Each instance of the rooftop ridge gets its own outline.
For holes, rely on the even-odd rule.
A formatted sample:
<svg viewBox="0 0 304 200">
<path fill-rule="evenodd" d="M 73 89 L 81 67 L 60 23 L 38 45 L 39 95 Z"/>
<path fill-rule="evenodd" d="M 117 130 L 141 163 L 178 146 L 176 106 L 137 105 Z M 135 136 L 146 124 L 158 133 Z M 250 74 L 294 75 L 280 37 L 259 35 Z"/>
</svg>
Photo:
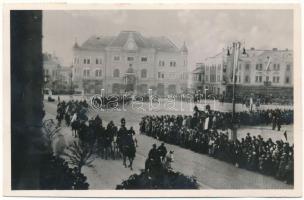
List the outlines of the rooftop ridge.
<svg viewBox="0 0 304 200">
<path fill-rule="evenodd" d="M 164 36 L 151 36 L 147 37 L 143 36 L 140 32 L 131 30 L 122 30 L 124 31 L 120 31 L 117 35 L 111 36 L 105 35 L 107 36 L 99 35 L 98 36 L 94 35 L 90 36 L 85 42 L 83 42 L 79 49 L 94 50 L 100 49 L 100 50 L 104 49 L 108 47 L 123 47 L 126 42 L 127 42 L 128 38 L 132 37 L 137 44 L 139 48 L 153 48 L 160 51 L 179 51 L 179 49 L 168 37 Z"/>
</svg>

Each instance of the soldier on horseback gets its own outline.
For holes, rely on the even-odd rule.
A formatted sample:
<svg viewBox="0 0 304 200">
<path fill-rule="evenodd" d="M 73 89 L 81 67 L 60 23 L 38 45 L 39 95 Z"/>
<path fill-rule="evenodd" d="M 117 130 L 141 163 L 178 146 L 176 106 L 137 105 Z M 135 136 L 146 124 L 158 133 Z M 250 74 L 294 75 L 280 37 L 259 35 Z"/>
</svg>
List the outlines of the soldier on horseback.
<svg viewBox="0 0 304 200">
<path fill-rule="evenodd" d="M 121 127 L 118 132 L 118 136 L 119 136 L 118 142 L 120 147 L 120 150 L 123 156 L 123 164 L 126 168 L 127 167 L 126 162 L 126 158 L 128 157 L 130 163 L 128 167 L 132 170 L 132 166 L 136 151 L 135 145 L 133 140 L 132 135 L 127 129 L 125 125 L 125 120 L 123 117 L 121 120 Z"/>
<path fill-rule="evenodd" d="M 98 150 L 100 154 L 100 155 L 104 155 L 104 148 L 105 132 L 105 128 L 103 126 L 102 121 L 98 116 L 98 119 L 96 116 L 95 120 L 95 132 L 98 146 Z M 96 119 L 97 118 L 97 121 Z"/>
</svg>

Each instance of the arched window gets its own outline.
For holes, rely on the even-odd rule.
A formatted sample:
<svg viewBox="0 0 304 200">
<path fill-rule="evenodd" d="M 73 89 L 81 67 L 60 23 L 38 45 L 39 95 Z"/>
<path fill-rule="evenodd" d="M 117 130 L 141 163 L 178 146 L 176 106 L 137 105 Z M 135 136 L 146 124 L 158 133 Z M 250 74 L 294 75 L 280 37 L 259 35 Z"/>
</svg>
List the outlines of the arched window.
<svg viewBox="0 0 304 200">
<path fill-rule="evenodd" d="M 147 78 L 147 70 L 146 69 L 142 69 L 141 72 L 141 78 Z"/>
<path fill-rule="evenodd" d="M 113 73 L 113 77 L 119 77 L 120 75 L 120 73 L 119 69 L 115 69 Z"/>
</svg>

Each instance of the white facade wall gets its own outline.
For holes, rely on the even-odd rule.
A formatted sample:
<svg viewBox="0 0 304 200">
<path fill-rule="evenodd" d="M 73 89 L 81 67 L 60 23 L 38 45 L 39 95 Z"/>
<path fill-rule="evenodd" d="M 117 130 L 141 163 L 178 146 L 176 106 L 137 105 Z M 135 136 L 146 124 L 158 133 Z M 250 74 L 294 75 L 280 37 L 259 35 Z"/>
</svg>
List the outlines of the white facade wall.
<svg viewBox="0 0 304 200">
<path fill-rule="evenodd" d="M 293 87 L 293 55 L 292 51 L 288 50 L 256 50 L 247 50 L 248 55 L 246 54 L 244 55 L 240 53 L 238 67 L 236 71 L 236 85 L 253 86 L 264 86 L 267 80 L 271 86 L 282 87 Z M 233 56 L 227 56 L 226 50 L 223 50 L 223 52 L 213 57 L 207 58 L 204 63 L 205 65 L 205 78 L 204 82 L 206 87 L 211 88 L 212 91 L 216 93 L 221 93 L 225 90 L 224 79 L 227 80 L 226 84 L 232 84 L 233 60 Z M 214 72 L 214 68 L 216 65 L 216 81 L 211 81 L 211 77 Z M 265 69 L 270 61 L 269 70 Z M 226 65 L 226 72 L 225 74 L 224 69 Z M 216 88 L 216 91 L 213 90 Z M 218 80 L 218 76 L 220 77 Z"/>
<path fill-rule="evenodd" d="M 133 68 L 136 78 L 136 86 L 145 85 L 149 88 L 157 88 L 158 84 L 164 84 L 165 88 L 165 94 L 167 94 L 169 85 L 176 85 L 176 92 L 180 93 L 182 88 L 187 87 L 188 76 L 187 67 L 187 54 L 179 51 L 175 52 L 165 52 L 157 51 L 154 49 L 139 49 L 135 51 L 127 51 L 122 48 L 106 48 L 105 51 L 94 51 L 90 50 L 74 49 L 73 67 L 73 81 L 81 87 L 82 82 L 87 79 L 92 80 L 102 80 L 104 89 L 110 94 L 113 92 L 113 84 L 124 84 L 124 76 L 129 68 Z M 95 69 L 102 69 L 102 77 L 95 77 Z M 114 70 L 119 70 L 119 77 L 114 77 Z M 142 70 L 146 70 L 147 74 L 147 77 L 142 77 Z M 95 59 L 102 59 L 102 64 L 96 64 Z M 85 76 L 84 70 L 90 70 L 89 76 Z M 164 61 L 164 66 L 159 66 L 159 61 Z M 159 73 L 164 74 L 164 78 L 159 77 Z M 85 59 L 91 60 L 89 65 Z M 132 57 L 134 60 L 128 60 L 128 57 Z"/>
</svg>

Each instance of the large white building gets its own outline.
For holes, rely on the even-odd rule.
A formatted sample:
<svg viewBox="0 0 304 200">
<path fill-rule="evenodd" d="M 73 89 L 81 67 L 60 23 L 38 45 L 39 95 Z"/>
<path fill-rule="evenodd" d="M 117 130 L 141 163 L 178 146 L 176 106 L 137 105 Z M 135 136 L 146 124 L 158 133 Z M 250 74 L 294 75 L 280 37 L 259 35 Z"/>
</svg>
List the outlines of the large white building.
<svg viewBox="0 0 304 200">
<path fill-rule="evenodd" d="M 252 93 L 265 95 L 266 93 L 278 96 L 280 95 L 292 96 L 293 90 L 293 52 L 287 49 L 281 50 L 274 48 L 271 50 L 260 50 L 252 48 L 250 49 L 242 49 L 239 55 L 238 66 L 236 70 L 236 81 L 237 93 L 241 95 L 248 95 Z M 228 53 L 227 49 L 223 49 L 223 51 L 212 57 L 206 58 L 204 62 L 205 71 L 204 86 L 209 92 L 218 95 L 232 94 L 233 74 L 233 57 L 232 52 Z"/>
<path fill-rule="evenodd" d="M 103 88 L 107 94 L 117 94 L 130 91 L 140 94 L 147 93 L 150 87 L 156 94 L 161 95 L 180 93 L 187 88 L 187 81 L 188 77 L 187 70 L 187 64 L 188 51 L 185 43 L 180 49 L 166 37 L 144 37 L 139 32 L 133 31 L 122 31 L 116 36 L 92 36 L 80 46 L 76 42 L 73 49 L 74 50 L 73 71 L 73 84 L 77 84 L 79 89 L 83 89 L 85 93 L 100 93 Z"/>
</svg>

